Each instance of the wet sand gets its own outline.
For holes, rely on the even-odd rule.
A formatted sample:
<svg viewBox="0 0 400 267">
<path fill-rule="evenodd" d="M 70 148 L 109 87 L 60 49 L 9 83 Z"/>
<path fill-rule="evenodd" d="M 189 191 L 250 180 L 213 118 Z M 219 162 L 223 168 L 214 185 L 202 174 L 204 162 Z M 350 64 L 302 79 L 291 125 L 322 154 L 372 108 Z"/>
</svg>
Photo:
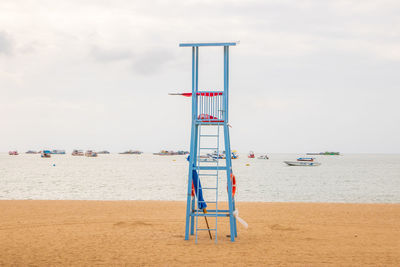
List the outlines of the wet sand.
<svg viewBox="0 0 400 267">
<path fill-rule="evenodd" d="M 238 203 L 239 215 L 249 223 L 247 231 L 238 224 L 238 238 L 233 244 L 228 237 L 228 219 L 220 219 L 218 225 L 219 232 L 217 244 L 210 240 L 206 231 L 200 233 L 198 243 L 194 243 L 193 237 L 187 242 L 184 238 L 185 202 L 145 201 L 34 201 L 0 201 L 0 265 L 150 265 L 163 266 L 186 265 L 276 265 L 319 266 L 325 265 L 338 266 L 400 266 L 400 204 L 340 204 L 318 203 Z M 211 225 L 213 220 L 209 218 Z"/>
</svg>

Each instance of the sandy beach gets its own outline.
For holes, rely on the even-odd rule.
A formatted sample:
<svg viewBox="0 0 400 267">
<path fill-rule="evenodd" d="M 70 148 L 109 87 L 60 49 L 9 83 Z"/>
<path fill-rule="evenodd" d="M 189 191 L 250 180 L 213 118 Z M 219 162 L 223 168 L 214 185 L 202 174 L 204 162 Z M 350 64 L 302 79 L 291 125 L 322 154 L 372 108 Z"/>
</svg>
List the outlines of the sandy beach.
<svg viewBox="0 0 400 267">
<path fill-rule="evenodd" d="M 163 266 L 186 265 L 282 265 L 315 266 L 327 265 L 336 266 L 400 266 L 400 204 L 340 204 L 318 203 L 237 203 L 240 214 L 249 224 L 247 231 L 238 225 L 238 239 L 232 244 L 227 237 L 227 219 L 221 219 L 218 224 L 219 230 L 218 245 L 209 240 L 207 231 L 200 234 L 198 244 L 194 244 L 194 239 L 184 241 L 185 202 L 137 201 L 42 201 L 6 200 L 0 202 L 0 265 L 152 265 Z"/>
</svg>

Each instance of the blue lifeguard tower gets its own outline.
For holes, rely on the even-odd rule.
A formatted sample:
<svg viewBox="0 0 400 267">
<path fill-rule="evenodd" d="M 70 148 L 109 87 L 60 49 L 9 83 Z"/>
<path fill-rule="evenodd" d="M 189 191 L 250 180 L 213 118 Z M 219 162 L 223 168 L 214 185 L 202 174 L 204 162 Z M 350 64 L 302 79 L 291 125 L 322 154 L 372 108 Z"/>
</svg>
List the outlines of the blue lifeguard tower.
<svg viewBox="0 0 400 267">
<path fill-rule="evenodd" d="M 191 136 L 188 179 L 186 217 L 185 240 L 189 240 L 189 235 L 195 235 L 196 244 L 197 243 L 199 231 L 208 231 L 210 239 L 215 232 L 214 239 L 217 243 L 218 235 L 218 218 L 223 217 L 229 217 L 229 236 L 232 243 L 237 236 L 236 219 L 234 215 L 235 207 L 235 200 L 236 182 L 232 172 L 232 166 L 231 162 L 232 154 L 230 145 L 229 126 L 229 48 L 236 45 L 237 42 L 219 42 L 217 43 L 180 43 L 180 47 L 192 47 L 192 92 L 180 94 L 192 98 L 192 106 Z M 199 51 L 200 47 L 219 47 L 223 48 L 223 82 L 224 88 L 219 90 L 204 91 L 198 89 L 199 77 Z M 227 188 L 227 200 L 228 204 L 226 207 L 226 202 L 219 204 L 219 186 L 220 180 L 226 177 L 227 187 L 223 186 L 222 189 Z M 206 227 L 200 227 L 199 217 L 205 217 Z M 215 218 L 215 224 L 210 227 L 207 218 Z M 224 142 L 224 150 L 219 146 Z M 225 203 L 225 208 L 220 207 Z"/>
</svg>

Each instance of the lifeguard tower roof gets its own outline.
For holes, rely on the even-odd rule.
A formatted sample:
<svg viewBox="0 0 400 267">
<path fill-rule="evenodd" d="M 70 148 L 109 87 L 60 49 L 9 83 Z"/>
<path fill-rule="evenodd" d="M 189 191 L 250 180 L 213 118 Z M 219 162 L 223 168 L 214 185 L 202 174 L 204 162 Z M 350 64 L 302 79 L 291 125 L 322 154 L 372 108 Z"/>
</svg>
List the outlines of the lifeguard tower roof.
<svg viewBox="0 0 400 267">
<path fill-rule="evenodd" d="M 190 43 L 192 42 L 184 43 L 180 43 L 179 46 L 182 47 L 192 47 L 209 46 L 235 46 L 240 43 L 237 41 L 233 42 L 208 42 Z"/>
</svg>

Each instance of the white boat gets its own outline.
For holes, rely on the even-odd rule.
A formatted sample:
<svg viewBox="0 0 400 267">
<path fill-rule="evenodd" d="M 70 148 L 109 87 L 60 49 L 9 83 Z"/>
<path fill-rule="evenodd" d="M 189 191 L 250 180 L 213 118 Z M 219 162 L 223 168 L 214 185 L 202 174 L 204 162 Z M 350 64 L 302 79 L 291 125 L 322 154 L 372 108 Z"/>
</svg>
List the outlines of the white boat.
<svg viewBox="0 0 400 267">
<path fill-rule="evenodd" d="M 268 154 L 263 154 L 265 155 L 261 155 L 256 158 L 260 159 L 268 159 L 270 158 L 266 155 Z"/>
<path fill-rule="evenodd" d="M 322 164 L 318 162 L 302 161 L 285 161 L 283 162 L 290 166 L 318 166 Z"/>
</svg>

